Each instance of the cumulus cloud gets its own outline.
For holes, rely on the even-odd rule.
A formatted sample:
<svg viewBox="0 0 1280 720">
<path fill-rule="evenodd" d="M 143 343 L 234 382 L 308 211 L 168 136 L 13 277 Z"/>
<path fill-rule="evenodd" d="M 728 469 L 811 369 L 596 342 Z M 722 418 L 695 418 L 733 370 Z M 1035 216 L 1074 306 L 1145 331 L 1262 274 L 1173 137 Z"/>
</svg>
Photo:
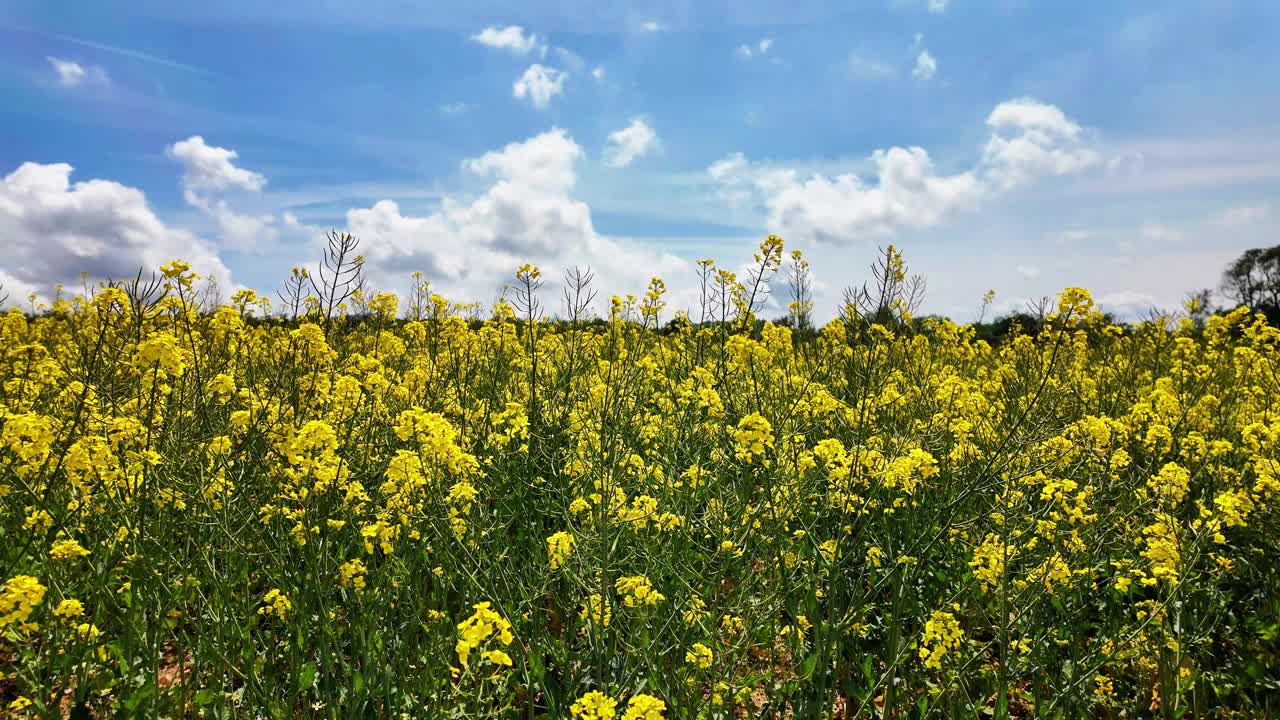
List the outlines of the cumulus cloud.
<svg viewBox="0 0 1280 720">
<path fill-rule="evenodd" d="M 652 20 L 641 23 L 640 28 L 643 32 L 655 33 L 663 31 L 667 29 L 667 27 L 658 21 Z"/>
<path fill-rule="evenodd" d="M 938 14 L 943 13 L 947 10 L 950 0 L 928 0 L 927 7 L 930 13 Z"/>
<path fill-rule="evenodd" d="M 368 208 L 351 209 L 347 214 L 348 227 L 361 241 L 368 268 L 378 282 L 393 285 L 419 269 L 439 287 L 460 299 L 488 299 L 523 261 L 539 263 L 552 285 L 561 270 L 576 263 L 591 263 L 602 289 L 641 288 L 651 274 L 677 279 L 692 272 L 689 265 L 680 258 L 599 234 L 593 224 L 589 207 L 572 194 L 577 178 L 575 166 L 585 153 L 564 130 L 555 129 L 463 162 L 463 171 L 494 181 L 479 197 L 446 196 L 437 211 L 423 216 L 408 214 L 391 200 L 383 200 Z"/>
<path fill-rule="evenodd" d="M 1000 103 L 986 119 L 992 134 L 984 150 L 983 161 L 992 182 L 1005 190 L 1030 183 L 1041 177 L 1067 175 L 1101 164 L 1104 160 L 1098 151 L 1084 144 L 1082 128 L 1055 106 L 1029 98 L 1021 98 Z"/>
<path fill-rule="evenodd" d="M 94 65 L 87 66 L 75 61 L 48 56 L 47 59 L 55 73 L 59 85 L 70 88 L 85 85 L 94 85 L 105 86 L 110 84 L 109 76 L 104 68 Z"/>
<path fill-rule="evenodd" d="M 259 193 L 268 182 L 262 174 L 239 167 L 234 162 L 239 156 L 235 150 L 209 145 L 199 134 L 170 145 L 165 154 L 183 164 L 184 172 L 181 179 L 185 201 L 192 206 L 204 212 L 217 223 L 220 240 L 225 244 L 244 250 L 260 249 L 273 243 L 279 238 L 278 219 L 270 213 L 250 214 L 237 211 L 221 194 L 231 191 Z"/>
<path fill-rule="evenodd" d="M 708 171 L 714 179 L 731 188 L 737 201 L 762 193 L 769 214 L 769 226 L 780 228 L 785 235 L 803 235 L 825 242 L 844 242 L 852 238 L 887 235 L 901 227 L 924 227 L 937 224 L 948 213 L 958 208 L 975 204 L 983 194 L 982 184 L 973 171 L 952 175 L 938 175 L 927 152 L 919 147 L 895 147 L 873 152 L 870 160 L 876 169 L 877 183 L 868 183 L 853 172 L 832 177 L 817 174 L 804 179 L 796 170 L 755 167 L 741 155 L 731 156 L 711 166 Z"/>
<path fill-rule="evenodd" d="M 568 76 L 566 72 L 535 63 L 527 68 L 521 76 L 513 84 L 513 96 L 518 99 L 528 98 L 534 107 L 540 109 L 546 108 L 553 97 L 562 93 L 564 84 Z"/>
<path fill-rule="evenodd" d="M 46 297 L 54 282 L 78 288 L 80 272 L 85 272 L 91 280 L 133 277 L 139 269 L 152 270 L 177 257 L 189 261 L 199 273 L 215 278 L 224 290 L 231 288 L 231 273 L 207 242 L 188 231 L 166 225 L 152 212 L 142 191 L 110 180 L 96 179 L 71 183 L 72 166 L 64 163 L 42 164 L 27 161 L 0 181 L 0 237 L 5 237 L 7 273 L 1 279 L 13 297 L 36 291 Z"/>
<path fill-rule="evenodd" d="M 207 144 L 202 136 L 195 135 L 184 140 L 176 142 L 166 149 L 166 155 L 179 161 L 185 166 L 181 182 L 186 193 L 198 193 L 204 191 L 218 191 L 237 188 L 253 192 L 259 192 L 266 184 L 266 178 L 261 174 L 238 167 L 232 162 L 239 157 L 236 151 Z"/>
<path fill-rule="evenodd" d="M 929 81 L 936 74 L 938 66 L 936 59 L 931 55 L 927 49 L 922 49 L 917 56 L 915 64 L 912 73 L 913 77 L 925 81 Z"/>
<path fill-rule="evenodd" d="M 526 55 L 536 52 L 541 55 L 545 55 L 547 47 L 538 36 L 531 33 L 527 33 L 523 27 L 516 25 L 511 25 L 501 28 L 494 26 L 487 27 L 471 37 L 473 41 L 489 47 L 508 51 L 518 55 Z"/>
<path fill-rule="evenodd" d="M 894 147 L 874 151 L 868 159 L 876 177 L 872 182 L 852 172 L 831 176 L 816 173 L 805 177 L 794 169 L 757 165 L 738 152 L 708 166 L 707 172 L 731 205 L 759 204 L 767 211 L 769 225 L 786 235 L 838 243 L 890 235 L 904 228 L 933 227 L 955 212 L 977 207 L 982 201 L 1044 177 L 1079 171 L 1102 161 L 1098 152 L 1083 145 L 1081 128 L 1054 107 L 1023 98 L 998 105 L 988 119 L 992 134 L 976 166 L 953 174 L 939 173 L 926 149 L 918 147 Z"/>
<path fill-rule="evenodd" d="M 605 163 L 612 167 L 626 167 L 636 160 L 652 151 L 658 144 L 658 135 L 644 120 L 636 118 L 626 127 L 609 134 L 605 154 Z"/>
<path fill-rule="evenodd" d="M 605 77 L 606 71 L 604 65 L 597 65 L 592 71 L 592 76 L 597 80 L 601 80 Z"/>
</svg>

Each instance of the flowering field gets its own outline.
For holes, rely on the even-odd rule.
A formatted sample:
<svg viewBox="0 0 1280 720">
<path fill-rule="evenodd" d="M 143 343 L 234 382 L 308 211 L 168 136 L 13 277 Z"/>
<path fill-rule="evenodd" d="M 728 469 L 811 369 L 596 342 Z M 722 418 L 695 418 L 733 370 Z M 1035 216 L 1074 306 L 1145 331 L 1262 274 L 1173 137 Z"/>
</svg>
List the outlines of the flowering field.
<svg viewBox="0 0 1280 720">
<path fill-rule="evenodd" d="M 150 288 L 143 281 L 99 287 L 35 316 L 14 311 L 0 317 L 0 704 L 14 717 L 798 718 L 1045 717 L 1265 717 L 1280 710 L 1279 332 L 1244 309 L 1207 319 L 1167 318 L 1126 328 L 1107 324 L 1083 289 L 1064 290 L 1037 335 L 1015 333 L 995 346 L 976 339 L 973 327 L 910 317 L 917 288 L 891 248 L 865 288 L 850 293 L 837 320 L 810 324 L 805 263 L 770 238 L 743 279 L 702 262 L 703 304 L 690 318 L 666 310 L 660 281 L 642 298 L 615 298 L 603 320 L 583 319 L 591 294 L 584 275 L 571 275 L 558 321 L 545 320 L 537 268 L 522 267 L 506 300 L 488 309 L 452 305 L 418 281 L 410 298 L 352 291 L 338 272 L 278 318 L 264 319 L 265 299 L 241 290 L 230 305 L 199 312 L 195 274 L 175 261 Z M 792 286 L 790 323 L 760 323 L 766 281 Z"/>
</svg>

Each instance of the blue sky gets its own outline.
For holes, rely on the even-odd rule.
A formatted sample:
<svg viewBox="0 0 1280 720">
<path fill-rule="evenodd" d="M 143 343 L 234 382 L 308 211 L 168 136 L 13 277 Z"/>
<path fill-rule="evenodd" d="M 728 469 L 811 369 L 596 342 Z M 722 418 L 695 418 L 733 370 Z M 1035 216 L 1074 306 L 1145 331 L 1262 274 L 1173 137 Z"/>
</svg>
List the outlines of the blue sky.
<svg viewBox="0 0 1280 720">
<path fill-rule="evenodd" d="M 88 3 L 0 0 L 0 227 L 14 249 L 0 258 L 0 279 L 12 293 L 46 292 L 53 282 L 119 273 L 181 254 L 230 286 L 273 290 L 295 265 L 314 262 L 324 228 L 348 228 L 362 237 L 376 286 L 400 290 L 415 269 L 456 300 L 490 300 L 522 260 L 555 271 L 573 263 L 595 267 L 604 293 L 640 292 L 652 273 L 667 280 L 675 307 L 688 306 L 698 258 L 740 270 L 763 235 L 775 231 L 811 257 L 819 284 L 818 313 L 830 313 L 844 285 L 861 282 L 878 245 L 895 242 L 930 283 L 924 310 L 969 318 L 987 287 L 996 289 L 1001 309 L 1081 284 L 1122 315 L 1177 304 L 1186 290 L 1215 285 L 1223 264 L 1247 247 L 1275 244 L 1280 215 L 1280 6 L 1269 2 L 1071 3 L 959 0 L 662 2 L 356 2 Z"/>
</svg>

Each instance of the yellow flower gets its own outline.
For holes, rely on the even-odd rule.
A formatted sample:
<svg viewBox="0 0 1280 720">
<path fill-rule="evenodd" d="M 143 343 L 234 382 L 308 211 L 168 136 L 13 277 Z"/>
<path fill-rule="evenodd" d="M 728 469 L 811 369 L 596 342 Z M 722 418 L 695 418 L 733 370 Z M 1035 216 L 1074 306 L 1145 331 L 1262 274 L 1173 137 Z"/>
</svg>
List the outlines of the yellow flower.
<svg viewBox="0 0 1280 720">
<path fill-rule="evenodd" d="M 934 611 L 926 623 L 919 650 L 919 656 L 924 662 L 925 667 L 937 669 L 941 667 L 942 658 L 950 651 L 957 649 L 963 637 L 964 633 L 954 615 L 948 612 Z"/>
<path fill-rule="evenodd" d="M 470 652 L 488 641 L 495 640 L 505 646 L 509 646 L 513 640 L 510 623 L 491 609 L 491 603 L 487 601 L 474 604 L 474 613 L 456 626 L 460 636 L 455 645 L 455 652 L 464 671 L 469 667 Z M 507 657 L 509 665 L 509 657 L 503 653 L 500 657 Z"/>
<path fill-rule="evenodd" d="M 50 551 L 50 557 L 56 561 L 76 559 L 89 555 L 91 552 L 83 547 L 77 540 L 70 539 L 54 541 Z"/>
<path fill-rule="evenodd" d="M 482 654 L 483 658 L 496 665 L 511 667 L 513 663 L 512 658 L 504 651 L 497 649 L 486 652 Z"/>
<path fill-rule="evenodd" d="M 339 584 L 343 587 L 348 588 L 352 588 L 358 592 L 362 591 L 366 585 L 365 575 L 367 571 L 363 562 L 358 559 L 353 559 L 342 564 L 339 568 Z"/>
<path fill-rule="evenodd" d="M 571 716 L 584 720 L 611 720 L 616 717 L 615 709 L 618 701 L 599 691 L 590 691 L 577 699 L 570 707 Z"/>
<path fill-rule="evenodd" d="M 258 614 L 268 616 L 273 614 L 282 619 L 286 617 L 292 609 L 292 603 L 288 597 L 278 589 L 272 589 L 265 594 L 262 601 L 265 604 L 257 610 Z"/>
<path fill-rule="evenodd" d="M 100 631 L 97 626 L 90 623 L 81 623 L 76 626 L 76 632 L 80 639 L 86 641 L 95 639 L 100 636 Z"/>
<path fill-rule="evenodd" d="M 737 427 L 733 429 L 733 436 L 735 444 L 735 454 L 737 458 L 749 464 L 764 456 L 767 450 L 772 449 L 774 445 L 774 439 L 772 427 L 768 420 L 757 413 L 751 413 L 741 419 Z"/>
<path fill-rule="evenodd" d="M 880 568 L 882 565 L 883 551 L 877 546 L 871 546 L 866 553 L 866 561 L 876 568 Z"/>
<path fill-rule="evenodd" d="M 665 702 L 653 696 L 645 694 L 637 694 L 630 699 L 622 720 L 663 720 L 666 707 Z"/>
<path fill-rule="evenodd" d="M 83 614 L 84 610 L 82 603 L 78 600 L 74 599 L 64 599 L 52 613 L 56 616 L 65 619 L 77 618 Z"/>
<path fill-rule="evenodd" d="M 652 607 L 665 600 L 665 596 L 653 588 L 648 578 L 644 576 L 625 576 L 619 578 L 615 584 L 615 588 L 623 597 L 624 604 L 629 608 L 644 607 Z"/>
<path fill-rule="evenodd" d="M 8 579 L 0 589 L 0 630 L 16 623 L 26 622 L 35 607 L 41 604 L 47 590 L 36 578 L 28 575 L 19 575 Z"/>
<path fill-rule="evenodd" d="M 572 552 L 575 540 L 574 535 L 560 530 L 546 539 L 550 568 L 554 570 L 561 568 Z"/>
<path fill-rule="evenodd" d="M 35 510 L 30 512 L 24 521 L 23 525 L 23 529 L 34 533 L 41 534 L 47 532 L 53 523 L 53 518 L 45 509 Z"/>
<path fill-rule="evenodd" d="M 734 637 L 743 633 L 746 628 L 746 621 L 744 617 L 728 614 L 722 618 L 721 625 L 722 631 L 729 637 Z"/>
<path fill-rule="evenodd" d="M 604 597 L 598 593 L 593 593 L 587 599 L 580 612 L 580 619 L 603 627 L 608 627 L 612 618 L 612 611 Z M 585 625 L 582 632 L 586 632 Z"/>
<path fill-rule="evenodd" d="M 686 654 L 685 659 L 686 663 L 697 666 L 702 669 L 709 668 L 713 661 L 714 657 L 710 648 L 701 643 L 694 643 Z"/>
</svg>

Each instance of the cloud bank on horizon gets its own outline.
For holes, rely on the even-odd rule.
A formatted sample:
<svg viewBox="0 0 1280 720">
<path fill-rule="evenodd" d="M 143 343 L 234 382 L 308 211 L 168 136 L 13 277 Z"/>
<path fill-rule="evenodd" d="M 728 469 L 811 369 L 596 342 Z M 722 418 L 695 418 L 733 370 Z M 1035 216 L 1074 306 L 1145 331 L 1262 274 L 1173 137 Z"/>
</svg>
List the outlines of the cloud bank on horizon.
<svg viewBox="0 0 1280 720">
<path fill-rule="evenodd" d="M 696 305 L 696 261 L 708 256 L 738 271 L 765 234 L 777 233 L 809 256 L 818 278 L 817 312 L 830 315 L 844 286 L 860 282 L 877 246 L 893 241 L 930 283 L 924 310 L 971 320 L 987 288 L 996 288 L 1001 311 L 1074 284 L 1092 288 L 1106 308 L 1127 316 L 1177 304 L 1186 291 L 1215 285 L 1224 264 L 1247 247 L 1274 244 L 1280 172 L 1280 93 L 1256 91 L 1280 62 L 1280 51 L 1263 42 L 1265 28 L 1280 29 L 1280 12 L 1260 7 L 1247 19 L 1178 3 L 1154 12 L 1084 7 L 1071 13 L 931 1 L 887 4 L 877 22 L 860 22 L 821 2 L 800 5 L 790 17 L 761 2 L 661 13 L 593 12 L 596 23 L 510 4 L 496 23 L 468 25 L 453 8 L 429 24 L 397 5 L 374 3 L 355 25 L 344 3 L 309 18 L 297 33 L 344 40 L 342 56 L 268 44 L 265 31 L 287 29 L 287 18 L 245 4 L 246 22 L 233 24 L 233 9 L 186 9 L 141 4 L 105 26 L 53 6 L 18 1 L 1 55 L 10 69 L 0 80 L 24 110 L 7 110 L 16 141 L 0 151 L 0 232 L 9 240 L 0 279 L 11 298 L 48 297 L 55 283 L 78 289 L 81 278 L 123 277 L 181 256 L 224 288 L 275 289 L 292 267 L 316 262 L 328 227 L 357 234 L 375 287 L 402 291 L 416 270 L 452 299 L 490 301 L 524 261 L 537 263 L 551 279 L 572 266 L 590 266 L 602 295 L 640 292 L 652 275 L 666 280 L 673 310 Z M 1175 51 L 1215 62 L 1215 73 L 1173 73 L 1167 61 Z M 202 24 L 224 28 L 232 42 L 214 48 L 181 29 Z"/>
</svg>

